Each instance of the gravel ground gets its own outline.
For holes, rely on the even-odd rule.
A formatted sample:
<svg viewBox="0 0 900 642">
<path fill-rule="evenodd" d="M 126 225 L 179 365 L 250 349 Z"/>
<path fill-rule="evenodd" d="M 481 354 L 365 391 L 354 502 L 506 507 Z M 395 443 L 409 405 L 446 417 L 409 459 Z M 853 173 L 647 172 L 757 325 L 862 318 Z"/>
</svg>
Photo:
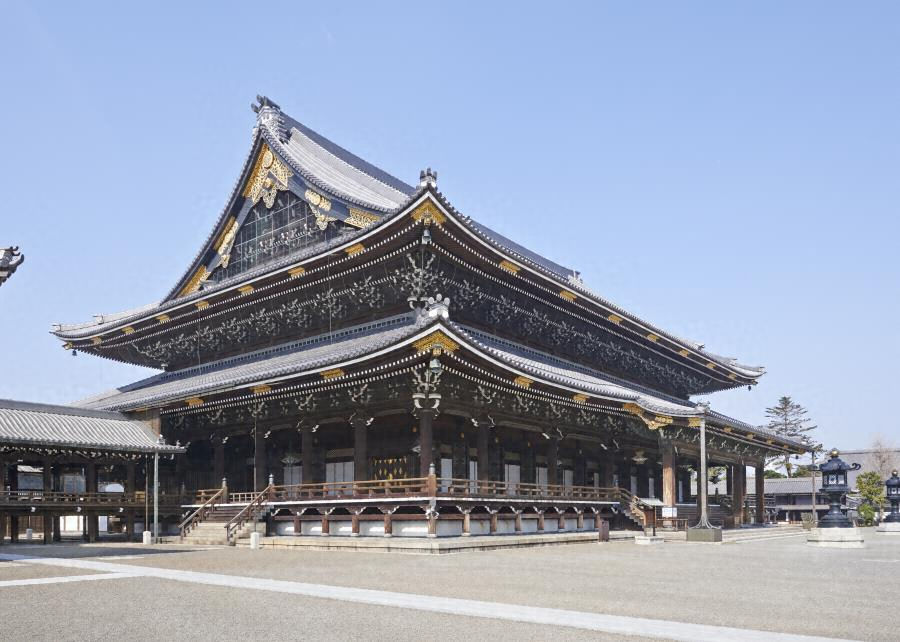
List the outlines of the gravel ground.
<svg viewBox="0 0 900 642">
<path fill-rule="evenodd" d="M 27 554 L 80 557 L 126 564 L 442 596 L 773 631 L 865 639 L 896 639 L 893 615 L 900 571 L 900 538 L 867 530 L 865 550 L 839 550 L 808 547 L 802 537 L 715 546 L 672 542 L 650 548 L 624 543 L 601 545 L 590 544 L 454 554 L 437 556 L 355 552 L 228 549 L 186 550 L 167 545 L 149 548 L 133 545 L 27 547 Z M 135 605 L 159 604 L 155 611 L 178 623 L 178 612 L 203 613 L 203 622 L 211 625 L 231 611 L 227 632 L 254 633 L 253 613 L 264 609 L 263 620 L 288 624 L 283 613 L 302 613 L 295 622 L 305 633 L 310 625 L 328 639 L 362 637 L 422 638 L 423 626 L 435 625 L 434 634 L 524 639 L 547 639 L 551 634 L 542 627 L 361 605 L 264 592 L 192 585 L 147 578 L 55 585 L 0 588 L 0 614 L 5 622 L 9 608 L 17 627 L 20 605 L 36 604 L 42 594 L 75 595 L 82 605 L 111 599 L 110 613 L 123 613 L 117 625 L 133 633 L 141 630 L 142 610 Z M 44 567 L 45 576 L 88 573 L 81 570 Z M 70 607 L 69 597 L 51 602 L 50 612 Z M 552 636 L 578 640 L 583 633 L 567 629 Z M 60 612 L 59 617 L 71 624 L 79 611 Z M 24 553 L 24 547 L 3 546 L 0 553 Z M 199 629 L 215 639 L 220 631 Z M 12 591 L 18 599 L 11 604 L 5 596 Z M 59 637 L 57 631 L 46 630 L 47 636 Z M 0 562 L 0 580 L 7 579 Z M 43 617 L 31 625 L 40 627 Z"/>
<path fill-rule="evenodd" d="M 145 578 L 133 578 L 75 585 L 44 585 L 1 590 L 27 592 L 27 599 L 10 601 L 0 592 L 4 640 L 79 640 L 213 640 L 301 639 L 324 640 L 421 640 L 427 638 L 465 642 L 484 639 L 530 641 L 541 641 L 555 638 L 576 641 L 617 639 L 585 631 L 495 621 L 347 603 L 266 592 L 248 591 L 236 595 L 236 590 Z"/>
</svg>

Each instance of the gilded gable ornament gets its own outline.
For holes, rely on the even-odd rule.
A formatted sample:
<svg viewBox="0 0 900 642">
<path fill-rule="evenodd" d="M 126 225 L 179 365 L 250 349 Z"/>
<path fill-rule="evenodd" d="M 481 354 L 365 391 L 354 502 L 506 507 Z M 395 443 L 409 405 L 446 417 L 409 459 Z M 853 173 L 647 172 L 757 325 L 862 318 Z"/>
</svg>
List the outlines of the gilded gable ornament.
<svg viewBox="0 0 900 642">
<path fill-rule="evenodd" d="M 257 160 L 243 194 L 255 205 L 262 199 L 268 209 L 273 206 L 278 191 L 288 190 L 288 181 L 293 175 L 289 168 L 274 154 L 267 144 L 263 143 Z"/>
</svg>

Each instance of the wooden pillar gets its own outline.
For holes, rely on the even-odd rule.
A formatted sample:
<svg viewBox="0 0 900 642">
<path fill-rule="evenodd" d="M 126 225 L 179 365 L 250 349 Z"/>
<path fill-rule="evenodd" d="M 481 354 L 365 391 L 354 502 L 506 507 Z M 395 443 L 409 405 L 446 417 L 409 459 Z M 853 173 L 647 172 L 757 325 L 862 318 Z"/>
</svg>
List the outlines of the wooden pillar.
<svg viewBox="0 0 900 642">
<path fill-rule="evenodd" d="M 293 532 L 294 536 L 298 536 L 302 534 L 302 527 L 300 517 L 300 512 L 295 511 L 293 518 Z"/>
<path fill-rule="evenodd" d="M 522 517 L 521 515 L 522 511 L 518 508 L 515 512 L 515 534 L 522 534 Z"/>
<path fill-rule="evenodd" d="M 537 513 L 537 530 L 539 533 L 543 533 L 545 529 L 545 515 L 543 510 L 539 510 Z"/>
<path fill-rule="evenodd" d="M 427 531 L 427 537 L 432 538 L 437 537 L 437 522 L 439 514 L 436 508 L 430 508 L 426 511 Z"/>
<path fill-rule="evenodd" d="M 42 521 L 43 543 L 46 544 L 51 544 L 53 540 L 53 528 L 54 516 L 48 512 L 44 512 L 42 515 Z"/>
<path fill-rule="evenodd" d="M 330 510 L 322 515 L 321 524 L 321 536 L 328 536 L 330 533 L 330 527 L 328 518 Z"/>
<path fill-rule="evenodd" d="M 314 436 L 311 428 L 304 426 L 301 430 L 301 483 L 308 484 L 314 483 L 315 479 L 314 474 Z"/>
<path fill-rule="evenodd" d="M 383 531 L 384 529 L 383 537 L 392 537 L 392 515 L 396 508 L 394 509 L 383 509 Z"/>
<path fill-rule="evenodd" d="M 548 485 L 552 486 L 558 484 L 558 439 L 552 436 L 548 443 L 547 454 L 547 473 Z"/>
<path fill-rule="evenodd" d="M 676 504 L 676 478 L 677 464 L 673 444 L 669 443 L 664 443 L 662 449 L 662 499 L 665 506 L 673 508 Z"/>
<path fill-rule="evenodd" d="M 765 524 L 765 467 L 762 462 L 755 467 L 755 484 L 756 506 L 756 524 Z"/>
<path fill-rule="evenodd" d="M 261 427 L 257 426 L 254 431 L 254 469 L 255 473 L 254 490 L 258 492 L 264 489 L 268 484 L 268 472 L 266 450 L 266 445 L 267 441 L 265 438 L 266 430 Z"/>
<path fill-rule="evenodd" d="M 422 477 L 429 475 L 430 468 L 433 464 L 433 427 L 434 411 L 428 410 L 419 410 L 419 419 L 420 471 L 419 476 Z"/>
<path fill-rule="evenodd" d="M 744 497 L 741 471 L 744 467 L 736 464 L 732 466 L 728 466 L 731 478 L 731 486 L 732 492 L 731 496 L 732 502 L 732 509 L 735 526 L 740 526 L 743 522 L 742 517 Z"/>
<path fill-rule="evenodd" d="M 43 472 L 42 476 L 43 480 L 43 492 L 48 493 L 53 491 L 52 461 L 46 458 L 43 462 Z"/>
<path fill-rule="evenodd" d="M 225 477 L 225 443 L 221 435 L 216 435 L 211 440 L 213 451 L 213 480 L 215 485 L 220 484 Z"/>
<path fill-rule="evenodd" d="M 602 486 L 606 488 L 611 488 L 615 485 L 614 480 L 615 466 L 614 455 L 611 453 L 607 453 L 603 458 L 601 487 Z"/>
<path fill-rule="evenodd" d="M 362 509 L 353 509 L 351 512 L 351 537 L 358 537 L 359 535 L 360 521 L 359 516 Z"/>
<path fill-rule="evenodd" d="M 19 517 L 14 514 L 9 514 L 9 521 L 10 543 L 17 543 L 19 540 Z"/>
<path fill-rule="evenodd" d="M 86 537 L 88 542 L 96 542 L 99 535 L 99 515 L 95 513 L 86 513 L 84 517 L 86 524 Z M 93 461 L 85 465 L 85 487 L 86 493 L 98 493 L 98 487 L 96 465 Z"/>
<path fill-rule="evenodd" d="M 584 509 L 577 509 L 577 531 L 584 531 Z"/>
<path fill-rule="evenodd" d="M 368 470 L 367 426 L 367 422 L 360 418 L 355 418 L 350 422 L 353 429 L 354 453 L 354 481 L 366 481 L 370 478 Z"/>
<path fill-rule="evenodd" d="M 52 520 L 52 538 L 54 542 L 61 542 L 61 529 L 63 517 L 59 515 L 55 515 Z M 2 532 L 2 527 L 0 527 L 0 532 Z"/>
<path fill-rule="evenodd" d="M 565 521 L 565 515 L 563 511 L 558 512 L 558 530 L 560 531 L 564 531 L 566 526 Z"/>
<path fill-rule="evenodd" d="M 747 486 L 747 468 L 745 464 L 741 463 L 738 469 L 738 475 L 740 479 L 741 494 L 740 501 L 739 510 L 741 517 L 741 523 L 744 524 L 748 523 L 748 516 L 746 508 Z"/>
<path fill-rule="evenodd" d="M 470 518 L 471 508 L 464 508 L 460 509 L 463 515 L 462 532 L 462 536 L 470 536 L 471 532 L 471 522 Z"/>
<path fill-rule="evenodd" d="M 477 472 L 479 481 L 489 481 L 490 477 L 489 452 L 489 448 L 490 434 L 488 426 L 483 422 L 478 425 L 477 438 Z"/>
<path fill-rule="evenodd" d="M 488 509 L 490 514 L 490 534 L 493 535 L 497 533 L 498 527 L 498 511 L 494 510 Z"/>
</svg>

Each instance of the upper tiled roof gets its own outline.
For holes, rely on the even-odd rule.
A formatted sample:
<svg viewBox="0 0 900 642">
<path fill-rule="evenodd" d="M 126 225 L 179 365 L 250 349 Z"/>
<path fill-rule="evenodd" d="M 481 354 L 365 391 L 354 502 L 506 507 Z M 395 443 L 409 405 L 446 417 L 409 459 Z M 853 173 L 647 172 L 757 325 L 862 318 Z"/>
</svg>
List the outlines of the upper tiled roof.
<svg viewBox="0 0 900 642">
<path fill-rule="evenodd" d="M 50 405 L 0 399 L 0 443 L 25 446 L 47 446 L 133 452 L 182 452 L 182 448 L 157 443 L 157 437 L 145 422 L 130 419 L 119 413 L 105 412 L 70 406 Z"/>
<path fill-rule="evenodd" d="M 216 284 L 208 282 L 204 290 L 183 296 L 178 295 L 186 279 L 194 273 L 227 219 L 235 199 L 239 197 L 243 182 L 252 165 L 255 150 L 262 140 L 287 161 L 306 181 L 339 198 L 381 212 L 383 226 L 422 195 L 423 187 L 415 188 L 360 158 L 282 112 L 278 106 L 266 98 L 260 97 L 254 142 L 244 162 L 241 177 L 204 246 L 189 268 L 163 302 L 119 314 L 99 315 L 91 322 L 53 326 L 53 333 L 65 340 L 84 339 L 207 296 L 221 289 L 233 286 L 235 282 L 255 278 L 311 255 L 328 251 L 331 247 L 359 235 L 371 232 L 373 228 L 351 232 L 341 238 L 302 249 L 277 261 Z M 575 270 L 563 266 L 521 246 L 484 225 L 458 212 L 437 192 L 442 202 L 475 237 L 480 238 L 502 252 L 564 283 L 575 291 L 593 298 L 597 302 L 646 327 L 649 331 L 687 346 L 748 379 L 755 379 L 764 373 L 763 368 L 744 365 L 729 357 L 723 357 L 708 351 L 699 343 L 682 339 L 634 316 L 586 287 Z"/>
</svg>

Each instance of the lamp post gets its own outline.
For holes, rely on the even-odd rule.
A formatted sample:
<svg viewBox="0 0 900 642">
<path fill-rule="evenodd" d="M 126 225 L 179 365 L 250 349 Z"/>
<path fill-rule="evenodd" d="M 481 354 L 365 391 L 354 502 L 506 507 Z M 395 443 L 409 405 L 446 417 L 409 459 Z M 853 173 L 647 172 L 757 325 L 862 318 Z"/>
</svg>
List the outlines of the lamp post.
<svg viewBox="0 0 900 642">
<path fill-rule="evenodd" d="M 900 523 L 900 477 L 898 477 L 898 471 L 894 470 L 891 477 L 885 482 L 887 498 L 891 505 L 891 513 L 882 521 L 890 523 Z"/>
<path fill-rule="evenodd" d="M 847 481 L 847 475 L 848 471 L 860 469 L 860 463 L 848 464 L 841 460 L 837 449 L 832 449 L 829 454 L 830 459 L 817 468 L 822 472 L 822 490 L 829 496 L 830 510 L 819 522 L 819 528 L 852 528 L 853 524 L 849 518 L 841 512 L 841 501 L 844 495 L 850 491 Z"/>
</svg>

